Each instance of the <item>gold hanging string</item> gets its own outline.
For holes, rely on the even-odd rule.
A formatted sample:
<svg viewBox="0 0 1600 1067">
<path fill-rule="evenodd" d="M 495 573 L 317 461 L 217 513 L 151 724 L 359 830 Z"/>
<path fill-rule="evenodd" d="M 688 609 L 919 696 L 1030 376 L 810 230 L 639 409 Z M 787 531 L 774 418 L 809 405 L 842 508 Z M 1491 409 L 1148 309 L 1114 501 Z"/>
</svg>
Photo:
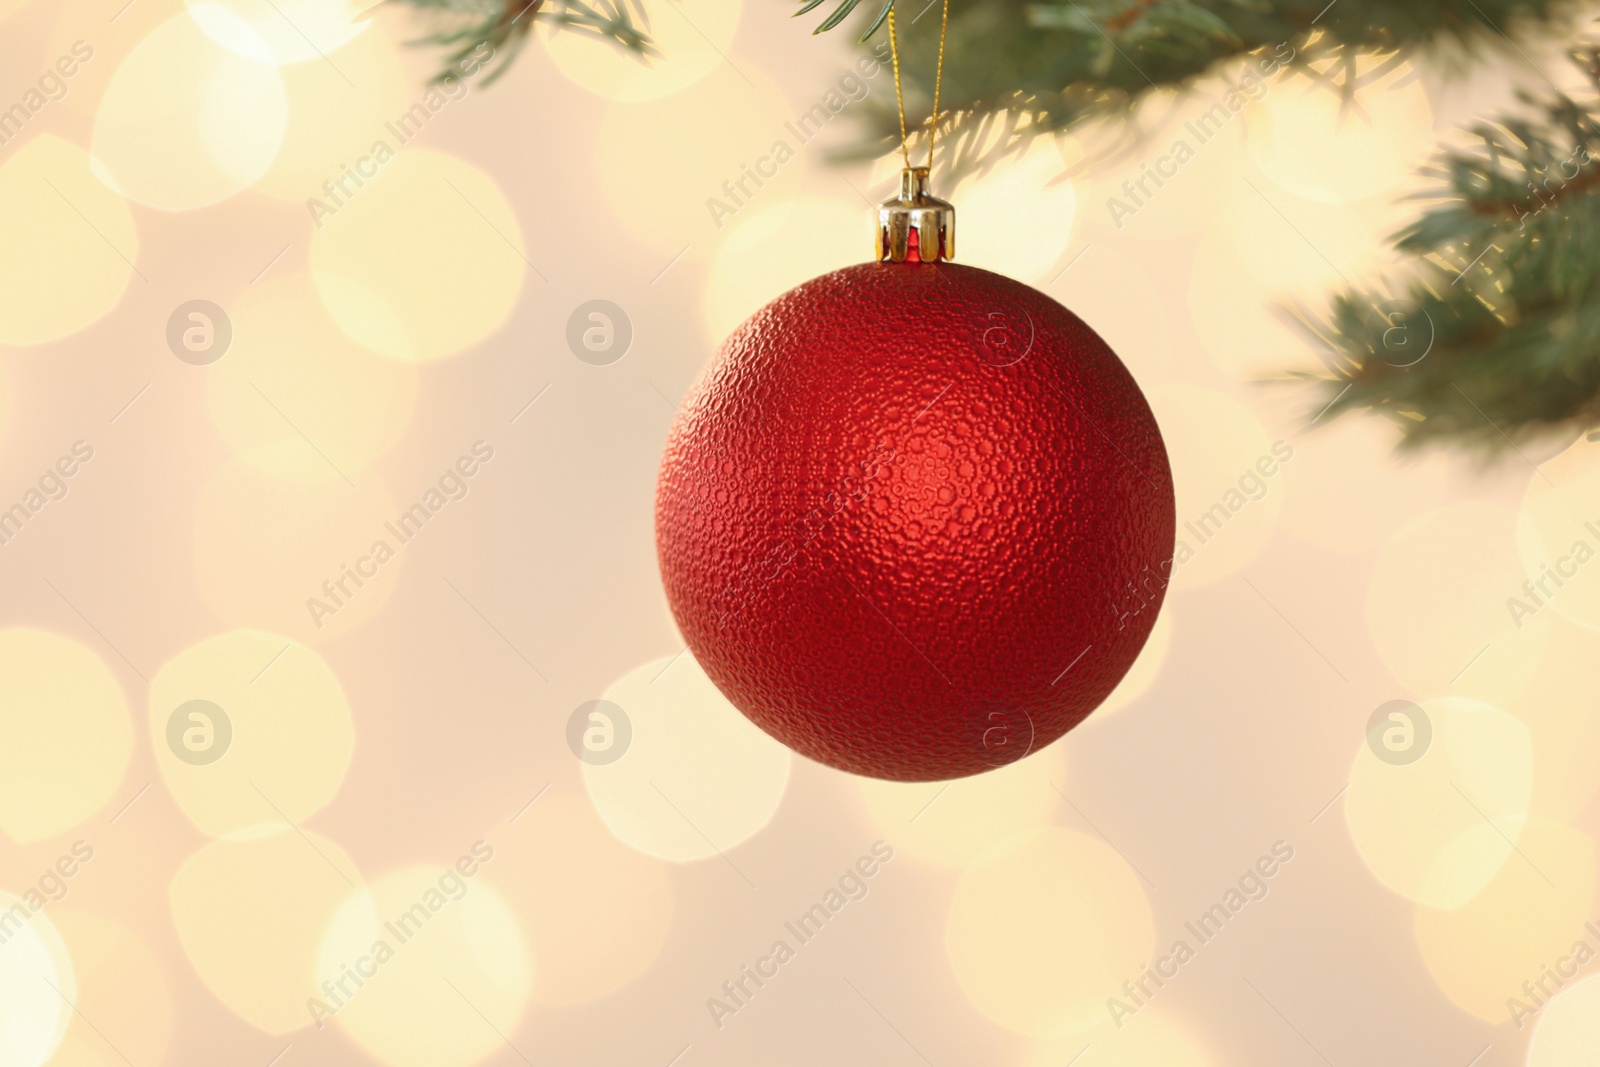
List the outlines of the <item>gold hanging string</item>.
<svg viewBox="0 0 1600 1067">
<path fill-rule="evenodd" d="M 905 168 L 909 170 L 910 166 L 905 110 L 904 106 L 896 37 L 895 13 L 891 6 L 888 16 L 888 29 L 891 42 L 891 53 L 899 119 L 902 152 Z"/>
<path fill-rule="evenodd" d="M 930 129 L 929 168 L 931 174 L 939 122 L 940 97 L 948 21 L 949 0 L 943 0 L 940 40 L 936 70 L 936 81 Z"/>
<path fill-rule="evenodd" d="M 909 145 L 898 54 L 895 14 L 892 6 L 888 14 L 888 28 L 891 44 L 891 52 L 901 137 L 902 155 L 906 169 L 910 169 Z M 928 160 L 928 170 L 932 170 L 938 128 L 942 77 L 948 22 L 949 0 L 943 0 L 934 100 L 930 128 L 930 140 Z"/>
</svg>

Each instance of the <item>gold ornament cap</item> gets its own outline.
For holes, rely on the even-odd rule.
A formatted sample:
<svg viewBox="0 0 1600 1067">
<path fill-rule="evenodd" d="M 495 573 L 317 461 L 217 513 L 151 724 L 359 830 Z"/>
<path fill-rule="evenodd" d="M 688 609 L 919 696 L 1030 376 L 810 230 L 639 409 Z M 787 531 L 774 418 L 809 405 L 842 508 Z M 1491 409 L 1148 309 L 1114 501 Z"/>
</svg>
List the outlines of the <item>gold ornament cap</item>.
<svg viewBox="0 0 1600 1067">
<path fill-rule="evenodd" d="M 878 261 L 904 262 L 910 257 L 912 233 L 916 234 L 916 255 L 921 262 L 934 263 L 954 259 L 955 210 L 952 204 L 929 195 L 927 189 L 929 171 L 928 167 L 908 167 L 903 170 L 900 196 L 882 203 L 878 209 L 878 221 L 875 245 Z"/>
</svg>

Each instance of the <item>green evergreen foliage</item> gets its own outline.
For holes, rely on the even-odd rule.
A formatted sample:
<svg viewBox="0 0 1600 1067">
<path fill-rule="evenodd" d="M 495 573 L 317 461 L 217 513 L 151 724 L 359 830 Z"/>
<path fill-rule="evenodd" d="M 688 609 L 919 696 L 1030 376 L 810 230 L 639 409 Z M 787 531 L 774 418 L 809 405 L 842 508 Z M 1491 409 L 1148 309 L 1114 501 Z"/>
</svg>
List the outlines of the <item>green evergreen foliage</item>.
<svg viewBox="0 0 1600 1067">
<path fill-rule="evenodd" d="M 542 21 L 566 31 L 587 35 L 610 43 L 645 60 L 657 53 L 648 34 L 648 19 L 639 0 L 445 0 L 401 0 L 422 12 L 432 28 L 425 40 L 446 49 L 446 67 L 439 77 L 445 77 L 471 55 L 492 56 L 493 67 L 486 84 L 504 73 L 522 49 L 535 24 Z"/>
<path fill-rule="evenodd" d="M 1352 411 L 1375 411 L 1400 425 L 1405 447 L 1446 444 L 1495 454 L 1541 438 L 1566 438 L 1600 428 L 1600 159 L 1600 48 L 1584 44 L 1570 53 L 1592 86 L 1577 98 L 1558 90 L 1521 96 L 1516 112 L 1481 122 L 1445 142 L 1426 172 L 1432 184 L 1420 217 L 1395 236 L 1397 284 L 1357 286 L 1331 296 L 1326 312 L 1295 312 L 1320 351 L 1321 369 L 1294 374 L 1320 392 L 1318 421 Z M 1424 53 L 1466 64 L 1492 54 L 1515 55 L 1537 34 L 1576 41 L 1576 8 L 1562 0 L 959 0 L 951 6 L 940 127 L 940 168 L 947 174 L 982 166 L 1025 147 L 1030 138 L 1096 120 L 1126 117 L 1154 90 L 1180 90 L 1246 56 L 1279 54 L 1286 43 L 1300 65 L 1345 64 L 1344 91 L 1358 92 L 1357 58 L 1377 56 L 1394 63 Z M 488 42 L 503 70 L 539 19 L 604 39 L 647 60 L 654 52 L 640 0 L 403 0 L 447 22 L 434 38 L 458 60 Z M 939 0 L 803 0 L 796 14 L 817 19 L 816 33 L 853 23 L 862 42 L 884 32 L 887 14 L 895 7 L 908 115 L 929 114 L 938 45 Z M 898 145 L 898 118 L 885 100 L 868 109 L 870 128 L 854 155 L 879 155 Z"/>
</svg>

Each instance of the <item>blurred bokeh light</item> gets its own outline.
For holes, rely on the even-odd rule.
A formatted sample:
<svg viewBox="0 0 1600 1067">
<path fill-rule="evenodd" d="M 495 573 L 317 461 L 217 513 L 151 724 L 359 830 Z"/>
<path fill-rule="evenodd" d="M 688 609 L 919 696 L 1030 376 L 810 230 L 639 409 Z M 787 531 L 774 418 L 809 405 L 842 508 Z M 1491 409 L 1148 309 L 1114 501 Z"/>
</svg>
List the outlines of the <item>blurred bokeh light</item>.
<svg viewBox="0 0 1600 1067">
<path fill-rule="evenodd" d="M 613 764 L 583 763 L 583 783 L 602 820 L 619 839 L 648 855 L 681 863 L 716 856 L 731 864 L 725 854 L 768 824 L 786 791 L 793 757 L 789 750 L 756 727 L 724 698 L 687 650 L 676 656 L 652 661 L 631 671 L 607 689 L 602 698 L 621 707 L 631 722 L 631 748 Z"/>
<path fill-rule="evenodd" d="M 317 1003 L 357 1045 L 388 1067 L 467 1067 L 502 1049 L 527 1007 L 535 965 L 511 907 L 494 888 L 460 872 L 454 861 L 442 867 L 408 867 L 383 876 L 347 899 L 328 926 L 315 971 L 325 986 Z M 462 860 L 483 856 L 464 846 Z"/>
<path fill-rule="evenodd" d="M 1368 579 L 1366 617 L 1375 647 L 1393 674 L 1412 692 L 1424 694 L 1454 693 L 1503 707 L 1524 693 L 1535 676 L 1547 639 L 1547 620 L 1534 616 L 1519 626 L 1507 608 L 1508 599 L 1521 595 L 1526 576 L 1514 544 L 1515 512 L 1490 502 L 1464 502 L 1429 511 L 1401 528 L 1382 549 Z"/>
<path fill-rule="evenodd" d="M 49 917 L 37 914 L 19 926 L 11 920 L 12 933 L 0 944 L 0 1064 L 4 1067 L 41 1067 L 52 1059 L 72 1019 L 72 1005 L 77 993 L 76 975 L 66 946 Z M 15 909 L 31 910 L 16 896 L 0 890 L 0 914 L 10 915 Z"/>
<path fill-rule="evenodd" d="M 1221 392 L 1185 385 L 1161 385 L 1146 392 L 1164 435 L 1184 446 L 1167 449 L 1176 493 L 1178 542 L 1171 584 L 1174 589 L 1190 589 L 1216 582 L 1243 569 L 1262 551 L 1272 534 L 1284 504 L 1286 468 L 1292 465 L 1293 445 L 1282 439 L 1275 441 L 1246 406 Z"/>
<path fill-rule="evenodd" d="M 990 772 L 948 782 L 908 783 L 861 777 L 855 780 L 874 823 L 899 852 L 941 866 L 964 867 L 994 846 L 997 827 L 1009 833 L 1048 827 L 1063 801 L 1061 790 L 1066 781 L 1066 746 L 1059 742 Z"/>
<path fill-rule="evenodd" d="M 556 68 L 574 83 L 591 92 L 620 101 L 637 102 L 666 97 L 693 84 L 726 62 L 726 49 L 731 45 L 739 22 L 743 0 L 638 0 L 633 9 L 643 12 L 649 32 L 659 54 L 646 59 L 625 53 L 609 42 L 600 41 L 583 32 L 541 24 L 537 36 Z"/>
<path fill-rule="evenodd" d="M 400 522 L 401 512 L 385 485 L 369 471 L 358 486 L 338 480 L 303 485 L 278 481 L 259 474 L 238 462 L 220 467 L 201 490 L 194 522 L 194 566 L 202 597 L 230 625 L 264 627 L 307 642 L 343 634 L 374 617 L 387 599 L 405 566 L 405 542 L 385 525 Z M 412 537 L 421 531 L 412 525 L 404 528 Z M 240 566 L 241 558 L 253 561 L 248 569 Z"/>
<path fill-rule="evenodd" d="M 211 993 L 246 1022 L 272 1035 L 292 1032 L 315 1022 L 307 1003 L 320 992 L 315 976 L 324 931 L 340 905 L 361 882 L 353 861 L 338 845 L 319 834 L 263 819 L 260 824 L 208 843 L 187 860 L 173 878 L 170 891 L 172 919 L 187 959 Z"/>
<path fill-rule="evenodd" d="M 163 666 L 151 681 L 149 705 L 150 736 L 162 776 L 179 807 L 205 833 L 218 836 L 281 818 L 297 825 L 329 803 L 343 781 L 354 748 L 354 728 L 345 695 L 336 677 L 319 655 L 294 640 L 267 632 L 241 629 L 199 641 Z M 210 704 L 192 719 L 184 713 L 194 702 Z"/>
<path fill-rule="evenodd" d="M 358 17 L 362 8 L 372 6 L 369 0 L 194 0 L 185 1 L 197 25 L 218 42 L 255 62 L 278 64 L 309 64 L 315 60 L 331 66 L 335 62 L 328 56 L 362 33 L 367 24 Z"/>
<path fill-rule="evenodd" d="M 136 274 L 139 242 L 131 211 L 123 199 L 103 186 L 91 172 L 91 156 L 81 148 L 52 135 L 43 135 L 24 145 L 0 165 L 0 231 L 6 235 L 5 255 L 0 257 L 0 344 L 27 345 L 53 340 L 83 329 L 113 309 Z"/>
<path fill-rule="evenodd" d="M 398 359 L 420 362 L 454 356 L 499 328 L 511 312 L 532 263 L 517 216 L 494 180 L 473 165 L 453 157 L 400 143 L 384 158 L 375 155 L 367 166 L 384 180 L 344 185 L 344 194 L 321 197 L 311 248 L 311 269 L 326 307 L 345 334 L 374 351 Z"/>
<path fill-rule="evenodd" d="M 818 275 L 870 259 L 871 231 L 866 206 L 841 199 L 801 197 L 771 203 L 730 224 L 717 246 L 706 283 L 706 326 L 709 336 L 719 342 L 778 295 Z"/>
<path fill-rule="evenodd" d="M 674 889 L 667 865 L 628 847 L 614 837 L 584 798 L 573 796 L 546 797 L 490 834 L 495 850 L 494 861 L 483 869 L 483 881 L 499 888 L 516 915 L 537 966 L 534 978 L 534 999 L 539 1003 L 559 1006 L 585 1003 L 602 998 L 638 978 L 656 959 L 666 939 L 676 909 Z"/>
<path fill-rule="evenodd" d="M 98 107 L 91 146 L 97 172 L 109 186 L 135 202 L 171 211 L 197 209 L 227 198 L 250 186 L 269 170 L 282 142 L 288 120 L 288 99 L 276 67 L 243 57 L 205 34 L 191 17 L 182 14 L 162 24 L 122 60 Z"/>
<path fill-rule="evenodd" d="M 330 481 L 361 476 L 373 461 L 398 443 L 417 403 L 419 387 L 416 366 L 371 352 L 344 336 L 323 306 L 310 276 L 284 272 L 251 287 L 228 309 L 232 324 L 232 343 L 227 355 L 210 369 L 207 381 L 208 401 L 217 430 L 247 464 L 264 474 L 292 481 Z"/>
<path fill-rule="evenodd" d="M 162 1063 L 169 1047 L 176 1013 L 172 993 L 164 968 L 153 947 L 138 931 L 92 914 L 67 910 L 53 912 L 51 918 L 73 959 L 77 988 L 73 1017 L 60 1046 L 49 1062 L 56 1067 L 110 1067 L 130 1061 L 139 1064 Z"/>
<path fill-rule="evenodd" d="M 1332 204 L 1395 191 L 1412 177 L 1419 150 L 1433 145 L 1433 113 L 1429 99 L 1413 65 L 1403 62 L 1380 74 L 1378 67 L 1391 57 L 1359 56 L 1343 70 L 1363 83 L 1358 97 L 1326 76 L 1342 62 L 1331 60 L 1305 71 L 1287 71 L 1270 81 L 1260 105 L 1244 110 L 1250 156 L 1275 182 L 1301 196 Z"/>
<path fill-rule="evenodd" d="M 65 832 L 107 804 L 123 779 L 132 750 L 132 724 L 126 698 L 114 675 L 94 652 L 64 637 L 31 629 L 9 629 L 0 633 L 0 736 L 0 830 L 17 843 L 33 842 Z"/>
<path fill-rule="evenodd" d="M 1107 998 L 1119 994 L 1125 981 L 1138 977 L 1156 946 L 1155 925 L 1140 876 L 1114 848 L 1098 839 L 1053 827 L 1013 836 L 970 865 L 963 874 L 949 912 L 946 940 L 956 978 L 979 1011 L 1006 1029 L 1044 1039 L 1093 1028 L 1107 1019 Z"/>
<path fill-rule="evenodd" d="M 1534 772 L 1533 745 L 1527 726 L 1498 709 L 1455 697 L 1421 702 L 1426 723 L 1397 721 L 1390 728 L 1415 731 L 1400 745 L 1385 747 L 1382 739 L 1364 738 L 1357 752 L 1344 805 L 1348 824 L 1358 851 L 1380 882 L 1404 897 L 1435 908 L 1457 908 L 1474 898 L 1510 860 L 1530 808 Z M 1405 744 L 1426 748 L 1421 757 L 1409 762 Z"/>
<path fill-rule="evenodd" d="M 1424 962 L 1442 992 L 1459 1008 L 1489 1023 L 1514 1022 L 1508 999 L 1528 997 L 1524 984 L 1539 980 L 1547 966 L 1571 952 L 1593 915 L 1597 861 L 1593 841 L 1579 830 L 1547 820 L 1532 819 L 1516 839 L 1516 854 L 1475 898 L 1455 909 L 1418 908 L 1415 921 L 1416 937 Z"/>
</svg>

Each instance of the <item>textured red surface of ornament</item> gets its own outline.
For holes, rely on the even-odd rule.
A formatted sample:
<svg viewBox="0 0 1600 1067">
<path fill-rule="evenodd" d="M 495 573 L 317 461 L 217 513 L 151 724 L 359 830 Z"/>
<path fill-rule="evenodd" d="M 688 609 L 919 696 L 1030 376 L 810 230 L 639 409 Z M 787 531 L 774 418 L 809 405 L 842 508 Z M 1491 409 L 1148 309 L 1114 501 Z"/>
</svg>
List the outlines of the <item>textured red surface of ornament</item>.
<svg viewBox="0 0 1600 1067">
<path fill-rule="evenodd" d="M 687 396 L 668 439 L 659 477 L 656 523 L 661 574 L 676 621 L 698 661 L 726 696 L 764 730 L 806 756 L 853 773 L 900 780 L 946 780 L 1002 765 L 1058 738 L 1094 710 L 1130 668 L 1154 623 L 1172 563 L 1176 513 L 1169 465 L 1156 422 L 1131 375 L 1098 335 L 1050 297 L 1008 278 L 964 265 L 906 263 L 861 264 L 812 280 L 764 307 L 731 336 Z"/>
</svg>

